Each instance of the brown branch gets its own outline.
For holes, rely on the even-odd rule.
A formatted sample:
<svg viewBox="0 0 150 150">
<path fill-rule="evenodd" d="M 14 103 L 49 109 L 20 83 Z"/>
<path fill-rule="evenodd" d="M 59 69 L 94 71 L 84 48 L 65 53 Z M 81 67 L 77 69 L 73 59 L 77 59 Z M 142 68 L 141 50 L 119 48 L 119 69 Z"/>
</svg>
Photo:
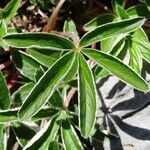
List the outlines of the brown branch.
<svg viewBox="0 0 150 150">
<path fill-rule="evenodd" d="M 77 89 L 73 88 L 69 91 L 68 95 L 67 95 L 65 100 L 64 101 L 64 107 L 67 108 L 68 108 L 70 102 L 76 91 L 76 90 Z"/>
<path fill-rule="evenodd" d="M 65 1 L 66 0 L 60 0 L 53 12 L 50 18 L 49 18 L 46 31 L 49 32 L 53 30 L 55 29 L 53 28 L 55 28 L 58 16 L 59 13 L 61 8 Z"/>
</svg>

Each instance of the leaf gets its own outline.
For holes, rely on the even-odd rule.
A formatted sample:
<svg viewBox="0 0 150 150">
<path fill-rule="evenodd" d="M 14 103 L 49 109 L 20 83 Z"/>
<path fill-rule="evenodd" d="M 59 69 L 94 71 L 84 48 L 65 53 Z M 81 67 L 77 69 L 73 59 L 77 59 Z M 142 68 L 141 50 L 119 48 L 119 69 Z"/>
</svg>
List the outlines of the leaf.
<svg viewBox="0 0 150 150">
<path fill-rule="evenodd" d="M 136 41 L 136 43 L 139 48 L 139 50 L 140 50 L 143 57 L 146 61 L 150 62 L 150 46 L 147 35 L 146 34 L 142 28 L 140 28 L 137 30 L 136 31 L 132 36 L 132 39 L 135 43 Z"/>
<path fill-rule="evenodd" d="M 150 11 L 150 1 L 149 0 L 145 0 L 145 2 L 147 6 L 149 11 Z"/>
<path fill-rule="evenodd" d="M 12 101 L 15 103 L 23 102 L 26 98 L 28 94 L 29 94 L 33 87 L 34 87 L 35 83 L 31 82 L 27 83 L 20 87 L 17 91 L 13 93 L 12 97 Z"/>
<path fill-rule="evenodd" d="M 59 110 L 57 110 L 53 108 L 44 108 L 40 110 L 37 114 L 32 117 L 33 122 L 34 121 L 38 121 L 43 119 L 47 119 L 51 118 L 58 113 Z"/>
<path fill-rule="evenodd" d="M 101 25 L 111 22 L 113 22 L 116 18 L 116 16 L 112 14 L 106 13 L 101 15 L 100 15 L 93 19 L 89 22 L 84 25 L 84 29 L 87 31 L 90 31 Z"/>
<path fill-rule="evenodd" d="M 0 109 L 5 109 L 9 108 L 10 104 L 10 94 L 6 84 L 6 82 L 3 76 L 1 70 L 0 72 Z"/>
<path fill-rule="evenodd" d="M 13 17 L 14 17 L 17 11 L 20 6 L 21 2 L 21 0 L 11 0 L 6 6 L 2 12 L 2 16 L 6 24 L 8 24 L 12 18 Z"/>
<path fill-rule="evenodd" d="M 55 140 L 58 130 L 60 126 L 60 122 L 61 116 L 62 115 L 58 116 L 55 117 L 47 123 L 44 127 L 44 128 L 41 129 L 29 142 L 23 149 L 24 150 L 48 150 L 49 144 Z"/>
<path fill-rule="evenodd" d="M 61 36 L 55 35 L 56 34 L 45 33 L 38 32 L 34 33 L 25 33 L 9 34 L 3 37 L 5 43 L 10 46 L 20 48 L 38 48 L 54 50 L 69 50 L 74 48 L 74 46 L 72 42 L 68 39 Z"/>
<path fill-rule="evenodd" d="M 64 82 L 68 82 L 74 79 L 75 76 L 77 72 L 78 68 L 78 64 L 77 57 L 73 64 L 70 70 L 66 76 L 64 80 Z"/>
<path fill-rule="evenodd" d="M 18 109 L 9 109 L 7 110 L 1 110 L 0 113 L 0 124 L 10 123 L 11 122 L 18 121 L 17 115 Z"/>
<path fill-rule="evenodd" d="M 121 40 L 127 36 L 127 34 L 120 34 L 119 36 L 111 38 L 104 40 L 101 41 L 101 49 L 103 52 L 110 53 L 120 41 L 123 41 Z"/>
<path fill-rule="evenodd" d="M 139 46 L 134 42 L 131 43 L 130 52 L 130 64 L 131 68 L 133 68 L 136 72 L 140 74 L 141 73 L 142 65 L 142 56 Z"/>
<path fill-rule="evenodd" d="M 0 23 L 0 38 L 2 38 L 7 32 L 7 27 L 4 21 L 5 20 L 1 20 Z"/>
<path fill-rule="evenodd" d="M 144 59 L 150 63 L 150 43 L 140 40 L 135 40 L 135 41 L 138 45 Z"/>
<path fill-rule="evenodd" d="M 13 109 L 3 110 L 0 111 L 0 124 L 2 124 L 14 122 L 18 121 L 18 117 L 17 114 L 19 109 L 17 108 Z M 57 114 L 58 110 L 57 110 L 53 108 L 44 108 L 40 110 L 37 114 L 33 116 L 32 120 L 34 121 L 38 121 L 46 118 L 51 118 L 55 115 Z"/>
<path fill-rule="evenodd" d="M 126 16 L 128 16 L 125 11 L 124 9 L 125 1 L 123 0 L 112 0 L 112 6 L 113 10 L 116 14 L 116 15 L 120 16 L 120 18 L 125 19 L 129 18 Z"/>
<path fill-rule="evenodd" d="M 68 119 L 67 118 L 66 113 L 64 117 L 63 116 L 64 120 L 62 120 L 61 135 L 62 141 L 65 148 L 65 150 L 72 150 L 72 148 L 76 150 L 83 150 L 83 148 L 79 139 L 73 127 L 70 123 Z"/>
<path fill-rule="evenodd" d="M 31 128 L 30 127 L 30 126 L 25 125 L 22 123 L 17 123 L 15 126 L 14 124 L 12 128 L 15 134 L 17 140 L 19 144 L 23 147 L 27 144 L 32 137 L 36 134 L 34 130 Z"/>
<path fill-rule="evenodd" d="M 122 52 L 120 51 L 125 51 L 126 49 L 126 44 L 125 39 L 120 40 L 114 47 L 112 47 L 110 54 L 114 56 L 115 56 L 119 57 L 117 56 Z M 96 78 L 97 77 L 102 78 L 108 76 L 109 74 L 109 72 L 101 67 L 99 66 L 98 65 L 95 71 Z M 105 44 L 106 46 L 107 41 L 107 39 Z M 109 43 L 109 40 L 108 41 Z"/>
<path fill-rule="evenodd" d="M 125 11 L 127 10 L 125 10 L 120 6 L 118 4 L 117 9 L 117 13 L 123 21 L 123 19 L 129 19 L 129 16 L 127 12 Z"/>
<path fill-rule="evenodd" d="M 2 150 L 6 150 L 6 148 L 4 138 L 4 134 L 3 129 L 4 131 L 4 126 L 2 125 L 0 125 L 0 149 Z"/>
<path fill-rule="evenodd" d="M 131 7 L 127 10 L 128 15 L 129 13 L 130 19 L 132 16 L 132 18 L 140 16 L 142 17 L 146 17 L 148 20 L 150 17 L 150 12 L 145 4 L 138 4 L 138 5 Z"/>
<path fill-rule="evenodd" d="M 76 26 L 73 20 L 66 20 L 64 24 L 63 30 L 64 32 L 68 32 L 75 33 L 77 36 L 78 34 L 78 33 L 76 29 Z"/>
<path fill-rule="evenodd" d="M 5 34 L 6 36 L 7 31 L 7 27 L 6 24 L 3 19 L 0 21 L 0 47 L 1 47 L 6 50 L 8 49 L 8 45 L 7 47 L 6 45 L 3 41 L 2 38 Z"/>
<path fill-rule="evenodd" d="M 30 49 L 32 48 L 28 49 L 29 54 L 37 61 L 42 65 L 46 67 L 49 67 L 53 65 L 56 60 L 60 57 L 61 51 L 57 51 L 45 49 L 40 49 L 34 48 Z"/>
<path fill-rule="evenodd" d="M 38 62 L 34 60 L 32 56 L 30 56 L 26 53 L 21 51 L 14 51 L 12 55 L 12 59 L 15 63 L 17 68 L 20 72 L 23 75 L 31 80 L 36 82 L 37 78 L 36 79 L 37 73 L 38 72 L 40 68 L 38 67 L 40 66 Z M 42 72 L 41 75 L 45 73 L 43 72 Z"/>
<path fill-rule="evenodd" d="M 134 18 L 132 19 L 128 19 L 121 21 L 113 23 L 109 23 L 98 27 L 91 31 L 85 34 L 82 38 L 80 42 L 80 46 L 83 47 L 85 47 L 102 40 L 109 38 L 118 36 L 118 35 L 126 33 L 126 34 L 131 32 L 135 30 L 144 24 L 145 20 L 146 19 L 140 18 Z"/>
<path fill-rule="evenodd" d="M 72 51 L 71 53 L 68 53 L 62 57 L 50 68 L 47 71 L 36 84 L 32 91 L 30 93 L 25 101 L 22 106 L 19 112 L 19 116 L 21 120 L 25 120 L 30 118 L 38 112 L 45 104 L 50 98 L 58 85 L 64 78 L 70 69 L 75 59 L 75 55 Z"/>
<path fill-rule="evenodd" d="M 49 146 L 49 150 L 59 150 L 59 147 L 58 142 L 54 141 L 55 142 L 51 142 Z"/>
<path fill-rule="evenodd" d="M 86 60 L 84 58 L 80 53 L 79 55 L 79 68 L 78 72 L 79 76 L 78 81 L 78 87 L 79 95 L 78 93 L 79 107 L 79 125 L 81 132 L 81 133 L 84 138 L 88 138 L 89 137 L 91 133 L 93 128 L 94 128 L 96 116 L 96 89 L 92 73 L 88 65 L 87 64 Z"/>
<path fill-rule="evenodd" d="M 55 108 L 63 108 L 63 100 L 61 94 L 57 89 L 49 100 L 50 105 Z"/>
<path fill-rule="evenodd" d="M 94 60 L 97 64 L 104 68 L 111 73 L 116 76 L 122 81 L 132 86 L 137 89 L 142 91 L 146 91 L 149 90 L 149 87 L 145 81 L 134 71 L 129 67 L 124 64 L 118 59 L 108 54 L 106 54 L 102 52 L 96 50 L 90 49 L 83 49 L 83 51 L 82 52 L 87 56 Z"/>
<path fill-rule="evenodd" d="M 125 1 L 123 0 L 112 0 L 112 4 L 113 8 L 117 7 L 115 6 L 118 5 L 124 7 L 125 3 Z M 114 10 L 115 10 L 116 9 L 114 9 Z"/>
</svg>

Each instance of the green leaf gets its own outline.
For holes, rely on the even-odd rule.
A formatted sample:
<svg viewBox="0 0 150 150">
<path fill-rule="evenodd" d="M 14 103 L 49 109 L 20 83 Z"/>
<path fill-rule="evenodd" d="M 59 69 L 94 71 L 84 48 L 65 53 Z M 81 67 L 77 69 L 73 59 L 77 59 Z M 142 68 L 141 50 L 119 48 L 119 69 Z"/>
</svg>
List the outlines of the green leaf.
<svg viewBox="0 0 150 150">
<path fill-rule="evenodd" d="M 7 110 L 1 110 L 0 113 L 0 124 L 10 123 L 11 122 L 18 121 L 17 115 L 18 109 L 9 109 Z"/>
<path fill-rule="evenodd" d="M 93 19 L 89 22 L 84 25 L 84 29 L 87 31 L 93 30 L 94 29 L 99 26 L 107 23 L 112 22 L 116 19 L 116 16 L 111 14 L 106 13 L 101 15 L 100 15 L 97 17 Z"/>
<path fill-rule="evenodd" d="M 89 137 L 91 133 L 93 128 L 94 128 L 96 116 L 96 89 L 92 73 L 86 61 L 82 55 L 80 53 L 79 56 L 79 72 L 78 70 L 79 75 L 78 84 L 79 92 L 78 96 L 79 94 L 78 100 L 79 98 L 79 125 L 81 132 L 81 133 L 84 138 L 88 138 Z"/>
<path fill-rule="evenodd" d="M 50 105 L 54 107 L 55 108 L 63 108 L 63 100 L 61 94 L 57 89 L 49 100 Z"/>
<path fill-rule="evenodd" d="M 125 1 L 123 0 L 112 0 L 112 5 L 115 12 L 115 8 L 117 4 L 118 5 L 124 7 L 125 3 Z"/>
<path fill-rule="evenodd" d="M 44 127 L 44 128 L 41 129 L 29 142 L 23 149 L 24 150 L 48 150 L 49 144 L 55 140 L 58 130 L 60 126 L 60 122 L 61 116 L 62 115 L 58 116 L 55 117 L 47 123 Z"/>
<path fill-rule="evenodd" d="M 9 108 L 10 104 L 10 94 L 6 84 L 6 82 L 3 76 L 1 70 L 0 72 L 0 109 L 5 109 Z"/>
<path fill-rule="evenodd" d="M 22 106 L 19 112 L 19 116 L 21 120 L 29 119 L 30 118 L 40 110 L 46 103 L 50 98 L 58 85 L 64 78 L 70 69 L 75 59 L 75 55 L 76 56 L 73 52 L 69 53 L 68 53 L 62 57 L 50 68 L 47 71 L 36 84 L 32 91 L 30 93 L 25 101 Z"/>
<path fill-rule="evenodd" d="M 145 2 L 147 6 L 149 11 L 150 11 L 150 1 L 149 0 L 145 0 Z"/>
<path fill-rule="evenodd" d="M 57 110 L 53 108 L 44 108 L 40 110 L 37 114 L 32 117 L 33 122 L 34 121 L 38 121 L 43 119 L 47 119 L 51 118 L 58 113 L 59 110 Z"/>
<path fill-rule="evenodd" d="M 125 19 L 129 19 L 129 16 L 127 12 L 126 13 L 126 9 L 125 11 L 121 6 L 118 5 L 117 8 L 117 12 L 120 17 L 122 20 Z"/>
<path fill-rule="evenodd" d="M 135 40 L 135 41 L 138 45 L 144 59 L 148 61 L 150 64 L 150 43 L 140 40 Z"/>
<path fill-rule="evenodd" d="M 26 98 L 28 94 L 29 94 L 33 87 L 34 87 L 35 83 L 31 82 L 29 83 L 27 83 L 20 87 L 17 91 L 13 93 L 12 97 L 12 101 L 15 103 L 23 102 Z"/>
<path fill-rule="evenodd" d="M 49 146 L 49 150 L 59 150 L 59 147 L 58 142 L 54 141 L 55 142 L 51 142 Z"/>
<path fill-rule="evenodd" d="M 120 40 L 113 48 L 113 44 L 112 47 L 112 48 L 110 52 L 111 55 L 119 57 L 117 56 L 122 52 L 120 51 L 125 51 L 126 49 L 126 44 L 125 39 Z M 95 71 L 96 78 L 97 77 L 102 78 L 108 76 L 109 74 L 109 72 L 101 67 L 99 66 L 98 65 Z M 106 43 L 107 43 L 110 41 L 108 39 L 108 42 L 107 41 L 107 40 L 103 40 L 106 41 L 105 46 L 107 47 Z M 111 43 L 111 41 L 109 42 Z"/>
<path fill-rule="evenodd" d="M 134 18 L 135 17 L 141 16 L 142 17 L 146 17 L 148 20 L 150 17 L 150 12 L 145 4 L 140 4 L 129 8 L 127 11 L 127 13 L 128 13 L 130 17 Z"/>
<path fill-rule="evenodd" d="M 35 131 L 29 126 L 25 125 L 22 123 L 16 123 L 12 128 L 15 134 L 17 140 L 19 144 L 23 147 L 24 147 L 35 134 Z"/>
<path fill-rule="evenodd" d="M 149 89 L 149 87 L 145 81 L 134 71 L 129 67 L 124 64 L 118 59 L 108 54 L 106 54 L 102 52 L 96 50 L 90 49 L 83 49 L 83 53 L 87 56 L 94 60 L 97 64 L 104 68 L 114 75 L 118 77 L 119 79 L 128 84 L 139 90 L 144 91 L 150 90 Z"/>
<path fill-rule="evenodd" d="M 83 150 L 83 148 L 79 139 L 73 127 L 70 123 L 67 117 L 67 116 L 62 117 L 65 119 L 62 120 L 61 135 L 62 141 L 65 148 L 65 150 L 72 150 L 72 148 L 75 150 Z"/>
<path fill-rule="evenodd" d="M 74 24 L 73 20 L 66 20 L 64 24 L 63 31 L 65 32 L 69 32 L 74 33 L 78 35 L 78 31 L 77 33 L 75 22 Z"/>
<path fill-rule="evenodd" d="M 136 41 L 137 46 L 138 46 L 140 51 L 141 51 L 143 57 L 146 61 L 150 62 L 150 46 L 147 35 L 146 34 L 142 28 L 137 29 L 139 30 L 135 30 L 137 31 L 132 35 L 132 39 L 135 43 Z"/>
<path fill-rule="evenodd" d="M 101 41 L 101 50 L 106 53 L 110 53 L 114 48 L 115 50 L 115 46 L 119 44 L 117 43 L 120 43 L 120 41 L 123 41 L 121 40 L 127 36 L 127 34 L 120 34 L 119 36 L 111 38 L 104 40 Z M 122 42 L 121 43 L 122 45 Z"/>
<path fill-rule="evenodd" d="M 3 19 L 2 21 L 1 19 L 0 24 L 0 38 L 2 38 L 5 34 L 6 36 L 7 31 L 7 27 Z"/>
<path fill-rule="evenodd" d="M 0 111 L 0 124 L 2 124 L 14 122 L 18 121 L 18 117 L 17 114 L 19 109 L 17 108 L 13 109 L 3 110 Z M 57 114 L 58 110 L 57 110 L 53 108 L 44 108 L 40 110 L 37 114 L 33 116 L 32 120 L 35 121 L 37 121 L 48 118 L 52 118 L 53 116 Z"/>
<path fill-rule="evenodd" d="M 2 37 L 7 34 L 7 28 L 6 24 L 3 19 L 0 21 L 0 47 L 1 47 L 6 50 L 8 49 L 8 45 L 7 47 L 6 44 L 3 42 Z"/>
<path fill-rule="evenodd" d="M 131 46 L 129 52 L 130 50 L 130 62 L 129 63 L 131 67 L 132 68 L 138 73 L 140 74 L 141 72 L 143 62 L 142 59 L 142 55 L 139 47 L 136 43 L 132 41 Z"/>
<path fill-rule="evenodd" d="M 21 2 L 21 0 L 11 0 L 6 6 L 2 12 L 2 16 L 6 23 L 7 25 L 10 21 L 15 15 L 17 11 L 20 6 Z"/>
<path fill-rule="evenodd" d="M 42 65 L 46 67 L 48 67 L 52 66 L 52 63 L 53 65 L 55 61 L 60 57 L 61 51 L 57 51 L 45 49 L 38 49 L 36 48 L 32 49 L 34 48 L 30 49 L 32 48 L 28 49 L 29 54 L 37 61 Z"/>
<path fill-rule="evenodd" d="M 128 33 L 129 33 L 135 30 L 144 24 L 145 20 L 146 19 L 140 18 L 135 18 L 131 19 L 128 19 L 121 21 L 113 23 L 109 23 L 98 27 L 91 31 L 85 34 L 82 38 L 80 42 L 80 46 L 83 47 L 85 47 L 97 42 L 108 38 L 115 37 L 121 34 Z"/>
<path fill-rule="evenodd" d="M 40 66 L 38 62 L 34 60 L 32 56 L 30 56 L 26 53 L 21 51 L 14 51 L 12 55 L 12 59 L 15 63 L 17 68 L 20 72 L 23 75 L 31 80 L 32 80 L 36 82 L 37 78 L 36 79 L 37 75 L 37 74 L 40 68 L 38 67 Z M 41 74 L 42 75 L 44 72 L 41 73 Z"/>
<path fill-rule="evenodd" d="M 113 10 L 116 14 L 117 15 L 121 17 L 119 18 L 126 19 L 128 18 L 128 15 L 127 15 L 125 10 L 124 9 L 125 1 L 123 0 L 112 0 L 112 6 Z"/>
<path fill-rule="evenodd" d="M 75 76 L 77 72 L 78 68 L 78 64 L 77 57 L 73 64 L 70 70 L 66 76 L 64 80 L 64 82 L 68 82 L 74 79 Z"/>
<path fill-rule="evenodd" d="M 68 39 L 61 36 L 55 35 L 56 34 L 45 33 L 38 32 L 34 33 L 24 33 L 10 34 L 3 37 L 5 43 L 10 46 L 20 48 L 39 48 L 55 50 L 69 50 L 74 48 L 74 46 L 72 42 Z"/>
<path fill-rule="evenodd" d="M 4 141 L 4 133 L 3 129 L 4 131 L 4 126 L 2 125 L 0 125 L 0 149 L 2 150 L 6 150 L 5 144 Z"/>
</svg>

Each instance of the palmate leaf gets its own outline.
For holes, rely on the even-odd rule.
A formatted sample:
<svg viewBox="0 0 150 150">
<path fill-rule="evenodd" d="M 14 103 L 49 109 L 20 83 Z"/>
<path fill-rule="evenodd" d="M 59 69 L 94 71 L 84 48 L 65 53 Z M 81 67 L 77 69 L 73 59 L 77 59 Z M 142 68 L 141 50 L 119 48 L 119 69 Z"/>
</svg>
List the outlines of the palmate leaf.
<svg viewBox="0 0 150 150">
<path fill-rule="evenodd" d="M 65 150 L 72 150 L 72 148 L 75 150 L 83 150 L 83 148 L 79 139 L 77 136 L 77 135 L 73 127 L 70 123 L 67 117 L 67 115 L 64 111 L 63 115 L 63 119 L 61 125 L 62 123 L 61 130 L 61 136 L 63 144 L 65 148 Z"/>
<path fill-rule="evenodd" d="M 21 3 L 21 0 L 11 0 L 6 6 L 2 12 L 2 17 L 4 20 L 7 25 L 10 21 L 12 17 L 14 17 Z"/>
<path fill-rule="evenodd" d="M 109 23 L 101 26 L 99 26 L 93 30 L 87 33 L 81 38 L 80 45 L 81 47 L 85 47 L 91 45 L 93 43 L 109 38 L 117 36 L 121 34 L 128 33 L 129 33 L 135 30 L 144 24 L 145 20 L 145 19 L 139 17 L 139 18 L 128 19 L 121 21 L 113 23 Z"/>
<path fill-rule="evenodd" d="M 40 110 L 50 98 L 58 84 L 62 81 L 71 68 L 76 56 L 74 52 L 69 52 L 71 53 L 68 53 L 62 57 L 49 69 L 47 71 L 36 84 L 32 91 L 30 93 L 25 101 L 22 106 L 19 112 L 19 116 L 21 120 L 29 119 L 30 118 Z"/>
<path fill-rule="evenodd" d="M 72 42 L 68 39 L 64 37 L 53 34 L 47 33 L 35 32 L 37 33 L 23 33 L 9 34 L 3 37 L 3 42 L 10 46 L 20 48 L 39 48 L 55 50 L 69 50 L 74 48 L 74 46 Z"/>
<path fill-rule="evenodd" d="M 54 141 L 57 134 L 58 130 L 60 126 L 61 120 L 61 115 L 58 116 L 58 115 L 55 117 L 46 124 L 43 129 L 40 130 L 29 142 L 23 149 L 24 150 L 49 150 L 49 144 Z"/>
<path fill-rule="evenodd" d="M 92 49 L 83 49 L 83 51 L 82 52 L 87 56 L 94 60 L 97 64 L 104 68 L 114 75 L 118 77 L 119 79 L 128 84 L 139 90 L 143 91 L 147 91 L 149 88 L 149 87 L 145 81 L 134 71 L 130 68 L 124 64 L 118 59 L 108 54 L 106 54 L 102 52 Z"/>
<path fill-rule="evenodd" d="M 4 109 L 2 110 L 9 108 L 10 104 L 10 94 L 6 84 L 6 82 L 3 76 L 1 70 L 0 73 L 0 109 Z"/>
<path fill-rule="evenodd" d="M 95 124 L 96 114 L 96 89 L 94 81 L 93 76 L 89 67 L 87 64 L 86 60 L 84 58 L 80 53 L 79 55 L 79 62 L 78 79 L 78 87 L 79 95 L 78 93 L 79 107 L 79 125 L 81 133 L 84 138 L 88 138 L 90 135 Z"/>
</svg>

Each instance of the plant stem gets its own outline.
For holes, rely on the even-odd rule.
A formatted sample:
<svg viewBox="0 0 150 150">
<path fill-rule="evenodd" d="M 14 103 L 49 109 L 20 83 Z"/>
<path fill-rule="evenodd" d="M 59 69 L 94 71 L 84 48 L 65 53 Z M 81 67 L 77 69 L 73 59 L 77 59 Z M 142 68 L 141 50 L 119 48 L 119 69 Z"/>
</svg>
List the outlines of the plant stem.
<svg viewBox="0 0 150 150">
<path fill-rule="evenodd" d="M 58 16 L 59 13 L 61 8 L 65 1 L 66 0 L 60 0 L 52 14 L 48 21 L 47 30 L 47 32 L 51 32 L 50 31 L 54 30 L 54 28 L 55 28 Z"/>
<path fill-rule="evenodd" d="M 68 95 L 67 95 L 65 100 L 64 101 L 64 107 L 67 108 L 68 108 L 70 102 L 72 98 L 76 91 L 76 90 L 77 89 L 73 88 L 69 91 Z"/>
</svg>

